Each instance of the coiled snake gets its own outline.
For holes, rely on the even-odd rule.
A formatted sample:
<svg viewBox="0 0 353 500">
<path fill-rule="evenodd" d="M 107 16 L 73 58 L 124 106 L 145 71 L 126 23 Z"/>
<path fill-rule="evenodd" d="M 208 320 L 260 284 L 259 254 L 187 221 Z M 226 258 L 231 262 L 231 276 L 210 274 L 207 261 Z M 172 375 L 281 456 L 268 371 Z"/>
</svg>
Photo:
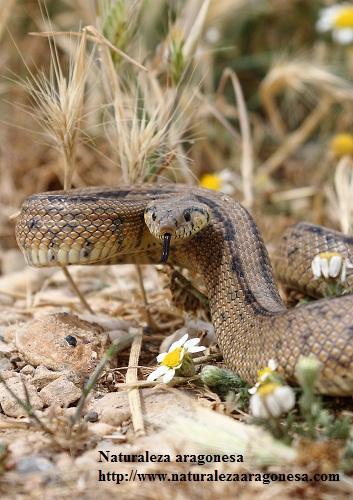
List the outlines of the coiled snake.
<svg viewBox="0 0 353 500">
<path fill-rule="evenodd" d="M 198 271 L 203 277 L 208 293 L 212 317 L 219 345 L 226 364 L 250 384 L 256 380 L 257 370 L 267 365 L 270 359 L 275 359 L 282 374 L 290 381 L 295 379 L 295 367 L 300 355 L 314 355 L 323 363 L 318 388 L 321 393 L 333 395 L 353 395 L 353 297 L 349 295 L 331 299 L 323 299 L 288 310 L 279 295 L 266 249 L 253 219 L 241 205 L 223 194 L 199 188 L 168 184 L 131 186 L 127 188 L 92 188 L 36 194 L 25 200 L 16 225 L 16 238 L 28 264 L 35 266 L 48 266 L 76 264 L 159 263 L 163 248 L 163 260 Z M 288 229 L 277 257 L 281 277 L 300 282 L 301 287 L 312 293 L 322 280 L 313 280 L 311 261 L 316 254 L 326 251 L 338 251 L 353 261 L 353 239 L 318 226 L 303 223 Z"/>
</svg>

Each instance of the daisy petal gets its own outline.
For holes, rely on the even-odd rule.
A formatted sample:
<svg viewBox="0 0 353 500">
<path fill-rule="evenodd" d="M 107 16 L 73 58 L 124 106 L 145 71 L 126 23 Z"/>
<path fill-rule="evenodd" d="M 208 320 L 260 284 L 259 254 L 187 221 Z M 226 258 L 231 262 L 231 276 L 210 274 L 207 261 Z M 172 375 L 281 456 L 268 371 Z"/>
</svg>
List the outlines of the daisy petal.
<svg viewBox="0 0 353 500">
<path fill-rule="evenodd" d="M 255 386 L 249 389 L 248 388 L 248 393 L 252 395 L 256 393 L 259 386 L 259 384 L 256 384 Z"/>
<path fill-rule="evenodd" d="M 169 368 L 165 366 L 159 366 L 158 368 L 148 375 L 150 376 L 147 377 L 147 381 L 153 381 L 166 374 L 169 370 Z"/>
<path fill-rule="evenodd" d="M 329 276 L 329 267 L 327 259 L 323 258 L 321 260 L 321 269 L 322 275 L 326 278 L 330 277 Z"/>
<path fill-rule="evenodd" d="M 332 36 L 335 42 L 345 45 L 351 44 L 353 41 L 353 29 L 351 28 L 340 28 L 342 29 L 337 29 L 332 32 Z"/>
<path fill-rule="evenodd" d="M 315 278 L 320 278 L 321 274 L 321 260 L 319 255 L 315 256 L 311 263 L 312 271 L 314 275 Z"/>
<path fill-rule="evenodd" d="M 161 363 L 166 356 L 167 354 L 165 351 L 164 353 L 160 353 L 157 357 L 157 359 L 156 357 L 158 363 Z"/>
<path fill-rule="evenodd" d="M 169 353 L 178 347 L 182 347 L 187 340 L 188 338 L 188 334 L 185 334 L 178 340 L 172 343 L 168 351 Z"/>
<path fill-rule="evenodd" d="M 343 262 L 340 276 L 340 280 L 342 283 L 346 281 L 347 267 L 346 262 Z"/>
<path fill-rule="evenodd" d="M 193 346 L 195 347 L 190 347 L 188 350 L 189 353 L 193 353 L 200 352 L 206 350 L 206 347 L 204 346 Z"/>
<path fill-rule="evenodd" d="M 339 274 L 341 269 L 342 263 L 342 256 L 338 255 L 336 255 L 332 257 L 329 262 L 329 276 L 332 277 L 337 277 Z"/>
<path fill-rule="evenodd" d="M 163 376 L 163 383 L 167 383 L 171 381 L 175 374 L 175 370 L 173 369 L 169 369 L 167 373 Z"/>
<path fill-rule="evenodd" d="M 277 366 L 277 362 L 273 359 L 270 359 L 268 363 L 268 367 L 273 371 L 276 370 Z"/>
<path fill-rule="evenodd" d="M 189 350 L 189 346 L 190 347 L 194 346 L 200 342 L 200 339 L 198 338 L 191 338 L 185 342 L 184 347 L 187 350 Z"/>
</svg>

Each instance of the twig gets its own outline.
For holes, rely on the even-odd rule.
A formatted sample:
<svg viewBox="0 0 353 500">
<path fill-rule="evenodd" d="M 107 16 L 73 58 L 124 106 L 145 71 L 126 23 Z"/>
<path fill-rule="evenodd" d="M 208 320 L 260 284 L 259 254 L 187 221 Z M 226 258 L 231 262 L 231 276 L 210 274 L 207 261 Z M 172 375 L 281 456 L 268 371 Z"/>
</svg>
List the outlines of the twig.
<svg viewBox="0 0 353 500">
<path fill-rule="evenodd" d="M 157 381 L 149 381 L 143 380 L 145 381 L 139 381 L 128 383 L 119 383 L 115 385 L 115 387 L 128 390 L 139 388 L 154 387 L 159 386 L 163 387 L 166 385 Z M 181 385 L 185 384 L 192 381 L 198 380 L 200 376 L 196 376 L 188 377 L 175 377 L 168 383 L 168 387 L 172 386 Z"/>
<path fill-rule="evenodd" d="M 0 374 L 0 381 L 4 386 L 5 388 L 17 403 L 24 409 L 28 416 L 34 420 L 42 429 L 45 432 L 52 436 L 54 435 L 53 431 L 44 424 L 39 418 L 36 414 L 29 400 L 28 390 L 24 382 L 23 383 L 26 400 L 26 403 L 20 398 L 15 393 L 8 385 Z"/>
<path fill-rule="evenodd" d="M 317 106 L 296 131 L 292 133 L 270 158 L 261 165 L 258 170 L 258 177 L 268 176 L 278 169 L 288 157 L 291 154 L 307 139 L 320 124 L 322 119 L 327 113 L 331 107 L 332 103 L 332 99 L 327 96 L 321 100 Z"/>
<path fill-rule="evenodd" d="M 140 264 L 136 264 L 136 268 L 138 279 L 140 289 L 143 299 L 145 308 L 144 309 L 146 316 L 146 321 L 149 326 L 153 329 L 155 329 L 155 324 L 149 310 L 149 305 L 144 285 L 142 271 Z"/>
<path fill-rule="evenodd" d="M 118 54 L 123 58 L 140 69 L 147 72 L 149 70 L 141 64 L 136 61 L 121 50 L 113 45 L 102 35 L 92 26 L 86 26 L 84 31 L 92 33 L 92 35 L 88 35 L 87 39 L 96 43 L 99 44 L 108 46 L 110 49 Z M 82 33 L 74 32 L 66 32 L 56 31 L 54 32 L 30 32 L 29 35 L 41 37 L 66 36 L 71 36 L 81 37 L 84 35 Z"/>
<path fill-rule="evenodd" d="M 224 358 L 223 357 L 221 353 L 216 353 L 218 354 L 211 354 L 203 356 L 198 357 L 193 359 L 194 364 L 196 365 L 211 361 L 220 361 Z"/>
<path fill-rule="evenodd" d="M 82 294 L 76 284 L 68 270 L 67 267 L 62 267 L 63 272 L 65 276 L 69 282 L 74 292 L 77 296 L 81 302 L 85 309 L 86 308 L 91 314 L 95 315 L 95 313 L 90 306 L 83 295 Z"/>
<path fill-rule="evenodd" d="M 244 97 L 238 78 L 234 71 L 228 68 L 223 73 L 219 87 L 219 92 L 223 92 L 226 80 L 229 78 L 232 84 L 239 115 L 239 123 L 241 135 L 242 149 L 241 161 L 242 189 L 244 198 L 243 203 L 247 208 L 251 208 L 254 199 L 253 192 L 253 172 L 254 168 L 253 153 L 250 125 Z"/>
<path fill-rule="evenodd" d="M 132 418 L 132 422 L 133 426 L 136 436 L 143 436 L 145 433 L 144 423 L 143 418 L 141 404 L 140 393 L 136 387 L 131 389 L 128 393 L 128 399 Z M 142 328 L 139 335 L 136 335 L 132 343 L 129 360 L 129 368 L 126 374 L 126 384 L 133 384 L 138 383 L 137 374 L 137 368 L 134 367 L 138 365 L 139 359 L 142 343 Z"/>
<path fill-rule="evenodd" d="M 121 343 L 117 343 L 111 345 L 106 352 L 96 367 L 93 373 L 92 373 L 84 387 L 74 415 L 71 420 L 71 429 L 77 422 L 81 416 L 84 406 L 88 396 L 93 389 L 97 382 L 102 372 L 106 365 L 122 348 Z"/>
</svg>

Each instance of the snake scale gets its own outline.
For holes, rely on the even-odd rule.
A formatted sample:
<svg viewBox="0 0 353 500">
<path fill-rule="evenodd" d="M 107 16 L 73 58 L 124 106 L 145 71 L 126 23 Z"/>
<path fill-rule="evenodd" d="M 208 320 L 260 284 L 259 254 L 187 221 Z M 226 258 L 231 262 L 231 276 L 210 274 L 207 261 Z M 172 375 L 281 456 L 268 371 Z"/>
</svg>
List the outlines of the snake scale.
<svg viewBox="0 0 353 500">
<path fill-rule="evenodd" d="M 268 254 L 253 218 L 239 203 L 221 193 L 204 189 L 175 184 L 161 185 L 143 185 L 117 188 L 105 187 L 77 189 L 36 194 L 31 196 L 24 202 L 16 224 L 16 238 L 28 264 L 35 266 L 45 266 L 79 264 L 159 263 L 163 247 L 163 260 L 199 272 L 206 285 L 215 332 L 226 364 L 249 383 L 255 383 L 258 369 L 267 365 L 270 359 L 276 360 L 280 371 L 287 380 L 295 382 L 295 367 L 301 355 L 315 355 L 322 363 L 318 389 L 323 394 L 348 396 L 353 394 L 353 298 L 350 294 L 337 298 L 319 300 L 288 310 L 279 295 Z M 288 281 L 299 281 L 302 288 L 312 292 L 316 288 L 311 269 L 311 260 L 317 253 L 336 250 L 353 261 L 353 238 L 305 222 L 288 229 L 276 259 L 279 265 L 279 274 Z M 155 232 L 155 223 L 162 227 L 161 235 Z"/>
</svg>

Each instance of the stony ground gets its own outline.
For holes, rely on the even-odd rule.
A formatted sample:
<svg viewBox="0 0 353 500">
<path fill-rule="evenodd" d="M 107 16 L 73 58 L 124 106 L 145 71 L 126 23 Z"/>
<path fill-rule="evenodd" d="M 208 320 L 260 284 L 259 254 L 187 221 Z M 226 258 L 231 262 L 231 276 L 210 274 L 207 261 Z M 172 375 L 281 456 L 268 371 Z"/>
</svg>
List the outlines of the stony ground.
<svg viewBox="0 0 353 500">
<path fill-rule="evenodd" d="M 12 250 L 3 255 L 4 274 L 0 279 L 0 374 L 4 382 L 0 386 L 0 418 L 1 466 L 0 489 L 2 498 L 36 498 L 65 499 L 75 495 L 81 498 L 111 498 L 114 494 L 129 498 L 214 498 L 247 497 L 265 498 L 275 495 L 286 498 L 329 498 L 333 494 L 348 498 L 353 490 L 348 477 L 337 486 L 328 483 L 312 484 L 245 482 L 241 483 L 182 481 L 171 484 L 151 481 L 126 480 L 132 472 L 212 473 L 216 464 L 165 463 L 141 462 L 137 467 L 132 463 L 99 461 L 102 452 L 114 455 L 153 454 L 174 457 L 179 453 L 215 453 L 218 445 L 230 453 L 245 452 L 245 463 L 217 464 L 219 474 L 267 471 L 310 472 L 333 466 L 329 461 L 303 462 L 294 449 L 272 450 L 273 465 L 263 469 L 256 452 L 251 452 L 255 441 L 260 449 L 272 448 L 273 440 L 258 427 L 243 424 L 248 418 L 246 414 L 225 403 L 207 389 L 192 383 L 182 387 L 141 387 L 133 399 L 126 386 L 131 339 L 136 332 L 144 335 L 138 361 L 139 370 L 130 364 L 130 370 L 137 370 L 138 379 L 144 381 L 155 364 L 155 358 L 161 348 L 165 350 L 170 342 L 187 331 L 192 335 L 201 335 L 203 344 L 209 346 L 206 355 L 217 353 L 211 324 L 196 318 L 192 320 L 170 304 L 170 292 L 165 287 L 166 277 L 155 269 L 148 267 L 142 269 L 151 317 L 163 328 L 158 332 L 146 327 L 146 311 L 134 266 L 75 268 L 72 274 L 96 314 L 85 313 L 79 300 L 70 289 L 60 270 L 27 270 L 19 253 Z M 73 424 L 84 384 L 101 359 L 112 341 L 122 346 L 115 358 L 105 366 L 98 381 L 83 407 L 82 416 Z M 115 473 L 124 474 L 124 481 L 118 484 L 102 474 Z M 209 443 L 207 448 L 203 437 L 197 438 L 198 429 L 203 429 Z M 197 425 L 194 437 L 186 431 Z M 106 480 L 99 481 L 99 470 Z M 23 407 L 30 401 L 31 409 Z"/>
</svg>

